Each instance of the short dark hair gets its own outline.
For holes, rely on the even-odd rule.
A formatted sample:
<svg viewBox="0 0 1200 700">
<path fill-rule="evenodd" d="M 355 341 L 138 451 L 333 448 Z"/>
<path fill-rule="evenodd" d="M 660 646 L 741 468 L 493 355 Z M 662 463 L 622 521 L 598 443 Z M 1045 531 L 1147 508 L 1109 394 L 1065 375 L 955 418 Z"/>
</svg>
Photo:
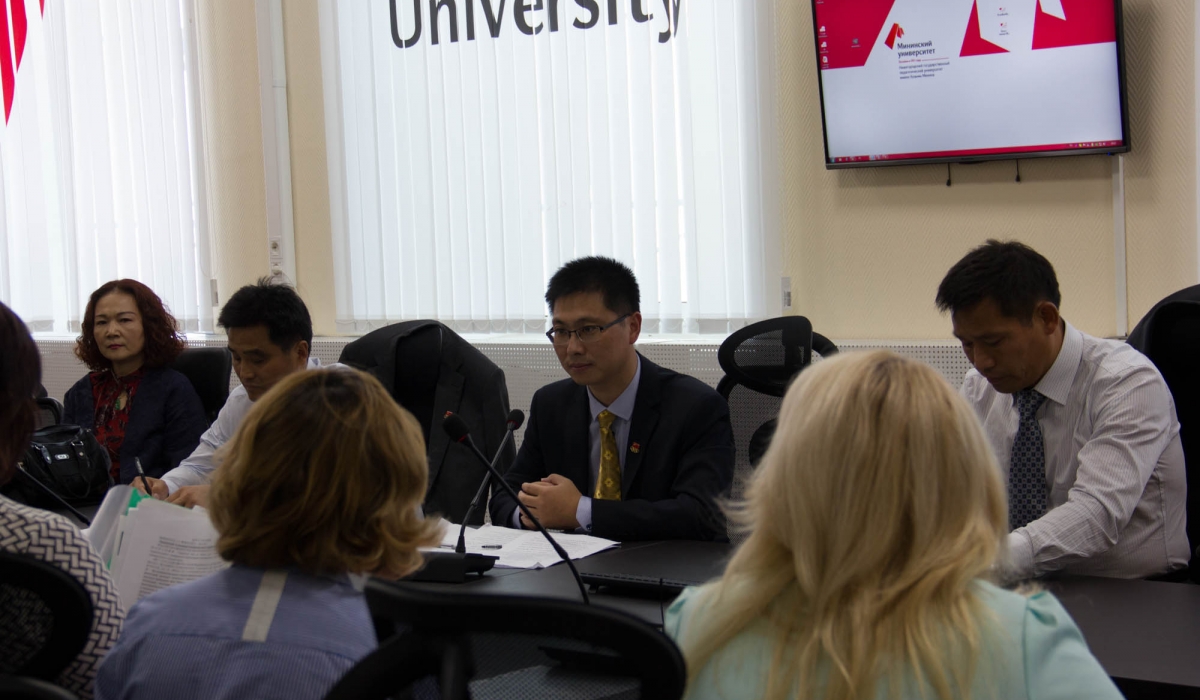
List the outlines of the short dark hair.
<svg viewBox="0 0 1200 700">
<path fill-rule="evenodd" d="M 34 393 L 40 385 L 41 365 L 39 352 L 23 321 L 4 304 L 0 302 L 0 485 L 7 483 L 14 472 L 16 464 L 27 447 L 35 425 L 36 413 Z"/>
<path fill-rule="evenodd" d="M 93 292 L 87 303 L 81 326 L 81 333 L 76 342 L 75 355 L 92 370 L 112 369 L 112 362 L 103 356 L 94 336 L 95 308 L 100 299 L 113 292 L 121 292 L 133 297 L 142 321 L 144 340 L 144 366 L 151 368 L 165 367 L 175 360 L 182 352 L 186 344 L 184 338 L 179 334 L 177 321 L 155 292 L 141 282 L 131 279 L 121 279 L 107 282 Z"/>
<path fill-rule="evenodd" d="M 953 313 L 972 308 L 986 299 L 995 300 L 1003 316 L 1030 322 L 1038 302 L 1049 301 L 1060 308 L 1061 297 L 1055 272 L 1050 262 L 1043 256 L 1028 246 L 1016 241 L 1001 242 L 990 238 L 986 243 L 972 250 L 950 269 L 940 284 L 937 292 L 936 303 L 940 311 Z"/>
<path fill-rule="evenodd" d="M 290 349 L 299 341 L 304 341 L 311 347 L 313 331 L 309 310 L 291 285 L 273 282 L 269 276 L 258 279 L 256 284 L 243 286 L 233 294 L 223 307 L 218 318 L 219 325 L 224 329 L 245 328 L 261 325 L 267 327 L 270 341 L 285 351 Z"/>
<path fill-rule="evenodd" d="M 600 293 L 607 308 L 615 313 L 624 315 L 640 311 L 640 291 L 635 275 L 629 267 L 613 258 L 590 256 L 571 261 L 562 266 L 550 279 L 545 298 L 552 313 L 558 298 L 578 293 Z"/>
</svg>

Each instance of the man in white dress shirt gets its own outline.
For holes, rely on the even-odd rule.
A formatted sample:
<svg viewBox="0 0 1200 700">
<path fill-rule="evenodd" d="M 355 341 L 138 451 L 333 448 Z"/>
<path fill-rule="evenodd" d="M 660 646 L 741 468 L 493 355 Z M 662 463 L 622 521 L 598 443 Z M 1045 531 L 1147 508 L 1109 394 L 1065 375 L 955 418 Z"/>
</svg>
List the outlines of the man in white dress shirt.
<svg viewBox="0 0 1200 700">
<path fill-rule="evenodd" d="M 234 371 L 242 384 L 232 391 L 213 424 L 202 436 L 199 444 L 192 454 L 160 479 L 149 479 L 154 497 L 189 507 L 206 504 L 211 474 L 215 468 L 214 453 L 226 442 L 231 439 L 253 403 L 283 378 L 296 371 L 320 367 L 320 361 L 310 355 L 312 324 L 307 307 L 292 287 L 271 282 L 269 278 L 262 278 L 257 284 L 244 286 L 232 295 L 221 311 L 217 323 L 226 330 Z M 134 484 L 140 491 L 142 486 L 140 478 Z"/>
<path fill-rule="evenodd" d="M 1008 484 L 1010 520 L 1008 575 L 1013 578 L 1037 577 L 1055 572 L 1124 578 L 1150 577 L 1178 572 L 1188 565 L 1190 551 L 1185 531 L 1186 480 L 1184 459 L 1172 395 L 1156 368 L 1146 357 L 1125 343 L 1088 336 L 1065 322 L 1059 314 L 1060 294 L 1054 269 L 1044 257 L 1021 243 L 989 240 L 954 265 L 939 286 L 936 302 L 940 310 L 950 312 L 954 331 L 974 368 L 967 373 L 961 391 L 978 413 Z"/>
</svg>

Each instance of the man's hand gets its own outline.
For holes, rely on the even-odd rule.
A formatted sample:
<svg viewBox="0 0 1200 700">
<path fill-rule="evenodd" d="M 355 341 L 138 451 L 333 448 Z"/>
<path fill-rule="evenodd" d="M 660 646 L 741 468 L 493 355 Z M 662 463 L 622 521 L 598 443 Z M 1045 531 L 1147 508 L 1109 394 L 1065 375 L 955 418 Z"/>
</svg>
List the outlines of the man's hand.
<svg viewBox="0 0 1200 700">
<path fill-rule="evenodd" d="M 572 530 L 580 526 L 576 518 L 577 509 L 581 494 L 571 480 L 558 474 L 552 474 L 540 481 L 523 483 L 521 492 L 517 495 L 520 500 L 541 522 L 545 528 Z M 522 513 L 521 522 L 524 527 L 532 529 L 536 526 Z"/>
<path fill-rule="evenodd" d="M 207 507 L 210 485 L 196 485 L 194 486 L 185 486 L 178 489 L 167 498 L 167 502 L 183 506 L 189 508 L 196 506 Z"/>
<path fill-rule="evenodd" d="M 169 495 L 169 489 L 166 483 L 160 479 L 149 477 L 145 477 L 145 481 L 149 483 L 151 491 L 148 494 L 143 486 L 143 478 L 139 476 L 133 480 L 132 484 L 136 490 L 144 495 L 149 495 L 159 500 L 167 500 Z"/>
</svg>

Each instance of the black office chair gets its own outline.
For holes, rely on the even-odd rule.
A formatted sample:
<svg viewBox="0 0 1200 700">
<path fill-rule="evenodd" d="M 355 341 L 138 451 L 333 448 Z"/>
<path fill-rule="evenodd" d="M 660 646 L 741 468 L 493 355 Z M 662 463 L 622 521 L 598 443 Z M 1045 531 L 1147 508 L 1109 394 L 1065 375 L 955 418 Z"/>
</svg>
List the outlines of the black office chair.
<svg viewBox="0 0 1200 700">
<path fill-rule="evenodd" d="M 1187 490 L 1187 534 L 1194 551 L 1190 568 L 1192 581 L 1200 584 L 1200 366 L 1196 363 L 1200 355 L 1200 301 L 1175 300 L 1158 305 L 1137 327 L 1138 335 L 1130 337 L 1130 343 L 1148 357 L 1160 371 L 1172 394 L 1180 427 L 1180 436 L 1185 459 Z"/>
<path fill-rule="evenodd" d="M 434 405 L 442 358 L 443 332 L 451 332 L 439 323 L 416 328 L 399 346 L 395 355 L 395 371 L 393 384 L 389 389 L 397 403 L 409 410 L 420 423 L 428 446 L 432 429 L 441 430 L 440 422 L 434 426 Z"/>
<path fill-rule="evenodd" d="M 51 683 L 28 677 L 19 677 L 0 675 L 0 699 L 7 700 L 78 700 L 77 696 L 69 691 Z"/>
<path fill-rule="evenodd" d="M 0 617 L 4 623 L 0 628 L 0 637 L 4 638 L 0 646 L 9 652 L 0 662 L 0 697 L 73 697 L 69 692 L 65 695 L 47 695 L 44 687 L 27 679 L 53 682 L 80 653 L 88 640 L 93 618 L 93 609 L 90 597 L 82 583 L 54 565 L 22 554 L 0 551 Z"/>
<path fill-rule="evenodd" d="M 801 316 L 787 316 L 757 322 L 732 333 L 718 349 L 718 360 L 725 374 L 718 384 L 717 391 L 728 401 L 736 448 L 735 471 L 731 496 L 736 500 L 742 497 L 746 480 L 761 459 L 773 435 L 782 398 L 795 375 L 812 363 L 814 351 L 823 358 L 838 352 L 836 345 L 823 336 L 813 332 L 810 320 Z M 744 539 L 744 534 L 730 530 L 730 541 L 737 544 Z"/>
<path fill-rule="evenodd" d="M 37 413 L 35 421 L 35 430 L 40 430 L 44 428 L 60 424 L 64 410 L 63 404 L 56 399 L 47 396 L 36 399 L 37 409 Z"/>
<path fill-rule="evenodd" d="M 229 387 L 232 368 L 232 361 L 228 348 L 204 347 L 186 348 L 169 367 L 186 376 L 200 398 L 206 415 L 210 423 L 214 421 L 229 396 Z"/>
<path fill-rule="evenodd" d="M 417 320 L 393 324 L 376 330 L 346 345 L 339 357 L 339 362 L 367 372 L 378 378 L 397 403 L 412 413 L 420 423 L 426 441 L 431 480 L 425 506 L 427 513 L 437 513 L 454 522 L 461 522 L 483 476 L 482 468 L 468 451 L 452 443 L 440 426 L 447 411 L 458 413 L 471 429 L 472 438 L 486 454 L 494 454 L 503 439 L 505 422 L 509 411 L 508 396 L 503 371 L 480 351 L 443 324 L 432 320 Z M 501 458 L 499 469 L 505 472 L 516 454 L 510 442 Z M 484 519 L 484 508 L 478 508 L 468 524 L 481 525 Z"/>
<path fill-rule="evenodd" d="M 682 697 L 687 675 L 681 653 L 669 638 L 644 623 L 621 612 L 572 601 L 512 596 L 471 596 L 420 591 L 404 585 L 371 578 L 366 587 L 367 600 L 383 642 L 377 650 L 360 661 L 328 694 L 325 700 L 369 700 L 386 698 L 415 687 L 427 691 L 416 696 L 458 700 L 469 698 L 555 699 L 612 698 L 671 700 Z M 390 636 L 391 627 L 404 630 Z"/>
</svg>

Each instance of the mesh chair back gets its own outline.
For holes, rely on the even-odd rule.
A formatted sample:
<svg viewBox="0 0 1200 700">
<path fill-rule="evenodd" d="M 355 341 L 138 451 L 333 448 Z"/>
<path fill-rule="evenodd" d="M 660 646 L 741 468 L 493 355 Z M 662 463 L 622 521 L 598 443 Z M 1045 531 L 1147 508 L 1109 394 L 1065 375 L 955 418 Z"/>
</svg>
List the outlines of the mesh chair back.
<svg viewBox="0 0 1200 700">
<path fill-rule="evenodd" d="M 378 650 L 359 662 L 326 697 L 330 700 L 385 698 L 412 687 L 439 688 L 435 698 L 468 698 L 584 700 L 594 698 L 648 698 L 670 700 L 681 698 L 687 676 L 681 654 L 668 637 L 637 619 L 617 611 L 570 601 L 523 597 L 431 593 L 373 579 L 367 583 L 367 600 L 375 619 L 392 622 L 405 631 L 384 641 Z"/>
<path fill-rule="evenodd" d="M 228 398 L 232 364 L 230 353 L 226 348 L 198 347 L 185 349 L 171 365 L 171 369 L 179 372 L 187 378 L 200 398 L 207 417 L 210 423 L 214 421 Z"/>
<path fill-rule="evenodd" d="M 1180 433 L 1187 473 L 1187 532 L 1190 543 L 1195 548 L 1200 548 L 1200 365 L 1197 361 L 1200 356 L 1200 302 L 1176 302 L 1165 305 L 1159 309 L 1149 330 L 1145 351 L 1162 375 L 1172 394 L 1181 428 Z M 1194 556 L 1191 569 L 1195 575 L 1200 562 Z"/>
<path fill-rule="evenodd" d="M 746 481 L 757 465 L 773 436 L 782 398 L 795 375 L 813 362 L 814 351 L 822 357 L 837 353 L 837 347 L 822 335 L 814 333 L 809 319 L 799 316 L 787 316 L 754 323 L 730 335 L 722 344 L 718 352 L 718 359 L 725 374 L 716 389 L 728 400 L 735 443 L 735 469 L 731 495 L 735 501 L 743 496 Z M 746 536 L 731 527 L 728 533 L 731 542 L 737 546 Z"/>
<path fill-rule="evenodd" d="M 0 551 L 0 673 L 52 681 L 79 655 L 88 639 L 93 617 L 92 601 L 83 585 L 64 571 L 51 564 L 22 554 Z"/>
<path fill-rule="evenodd" d="M 42 397 L 36 399 L 37 409 L 37 414 L 35 420 L 35 430 L 40 430 L 44 428 L 60 424 L 64 410 L 62 403 L 51 397 Z"/>
</svg>

